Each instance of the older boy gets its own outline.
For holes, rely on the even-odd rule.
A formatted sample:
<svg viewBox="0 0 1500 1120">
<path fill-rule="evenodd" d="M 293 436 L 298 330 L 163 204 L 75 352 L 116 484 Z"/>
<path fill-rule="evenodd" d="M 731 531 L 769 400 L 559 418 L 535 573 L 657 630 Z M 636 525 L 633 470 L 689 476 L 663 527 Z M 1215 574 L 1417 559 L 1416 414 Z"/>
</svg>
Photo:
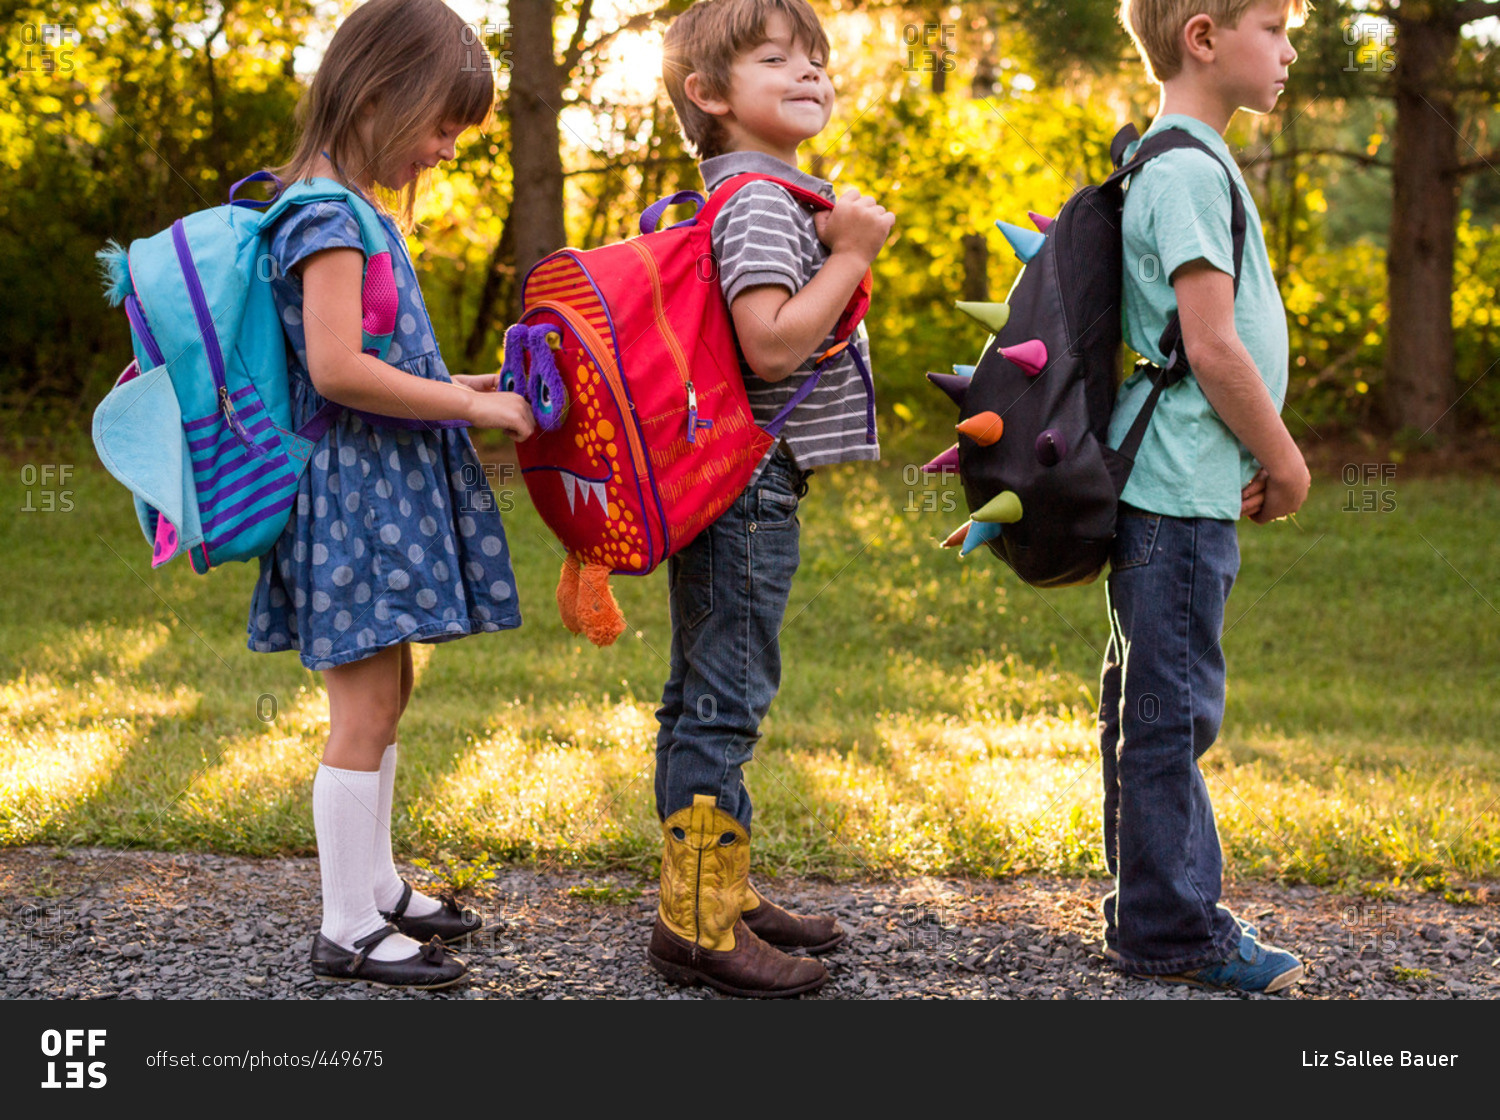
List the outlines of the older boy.
<svg viewBox="0 0 1500 1120">
<path fill-rule="evenodd" d="M 1112 633 L 1102 672 L 1100 717 L 1106 859 L 1116 885 L 1104 904 L 1106 955 L 1129 973 L 1245 991 L 1278 992 L 1301 978 L 1303 966 L 1293 954 L 1257 941 L 1256 932 L 1220 904 L 1222 860 L 1209 792 L 1196 762 L 1218 735 L 1224 710 L 1225 664 L 1220 643 L 1224 609 L 1239 563 L 1235 519 L 1243 514 L 1262 524 L 1297 511 L 1309 490 L 1309 470 L 1279 415 L 1288 377 L 1288 335 L 1255 206 L 1222 136 L 1236 110 L 1272 111 L 1296 56 L 1286 31 L 1303 16 L 1303 0 L 1122 0 L 1121 16 L 1161 90 L 1159 114 L 1147 133 L 1182 128 L 1213 150 L 1177 149 L 1152 160 L 1129 184 L 1123 218 L 1125 336 L 1130 346 L 1153 363 L 1167 363 L 1156 342 L 1176 310 L 1190 373 L 1163 392 L 1125 489 L 1107 590 Z M 1118 447 L 1152 385 L 1139 373 L 1123 385 L 1111 424 L 1110 444 Z M 1237 293 L 1233 276 L 1229 189 L 1241 191 L 1248 224 Z"/>
<path fill-rule="evenodd" d="M 660 905 L 648 957 L 667 978 L 745 996 L 790 996 L 820 987 L 828 972 L 809 955 L 835 948 L 846 936 L 833 918 L 799 918 L 764 898 L 748 883 L 751 802 L 741 776 L 780 681 L 779 634 L 799 558 L 797 508 L 813 466 L 879 457 L 864 340 L 856 338 L 860 361 L 847 353 L 826 363 L 817 384 L 795 407 L 745 493 L 720 518 L 669 561 L 672 629 L 671 668 L 658 717 L 656 800 L 664 836 Z M 770 174 L 833 199 L 831 185 L 796 169 L 798 148 L 828 125 L 835 93 L 826 72 L 829 43 L 806 0 L 707 0 L 688 9 L 669 29 L 664 48 L 663 76 L 686 137 L 701 158 L 700 172 L 709 191 L 736 174 Z M 813 218 L 780 186 L 759 181 L 739 189 L 715 219 L 711 240 L 744 362 L 748 394 L 756 421 L 766 425 L 804 387 L 810 361 L 832 346 L 834 326 L 889 234 L 894 218 L 873 200 L 848 190 L 829 213 Z"/>
</svg>

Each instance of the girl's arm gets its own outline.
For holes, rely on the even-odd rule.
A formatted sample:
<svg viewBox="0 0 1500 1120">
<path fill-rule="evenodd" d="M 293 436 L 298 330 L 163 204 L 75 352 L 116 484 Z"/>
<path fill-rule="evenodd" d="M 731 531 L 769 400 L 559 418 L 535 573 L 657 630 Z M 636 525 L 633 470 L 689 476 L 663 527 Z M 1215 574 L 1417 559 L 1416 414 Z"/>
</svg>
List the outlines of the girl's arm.
<svg viewBox="0 0 1500 1120">
<path fill-rule="evenodd" d="M 436 381 L 412 375 L 362 352 L 361 299 L 364 256 L 358 249 L 336 248 L 315 253 L 299 265 L 303 284 L 303 315 L 309 373 L 315 389 L 326 398 L 347 407 L 381 415 L 422 420 L 466 419 L 476 427 L 502 429 L 520 441 L 530 437 L 534 429 L 534 418 L 527 402 L 519 394 L 479 391 L 476 385 Z"/>
</svg>

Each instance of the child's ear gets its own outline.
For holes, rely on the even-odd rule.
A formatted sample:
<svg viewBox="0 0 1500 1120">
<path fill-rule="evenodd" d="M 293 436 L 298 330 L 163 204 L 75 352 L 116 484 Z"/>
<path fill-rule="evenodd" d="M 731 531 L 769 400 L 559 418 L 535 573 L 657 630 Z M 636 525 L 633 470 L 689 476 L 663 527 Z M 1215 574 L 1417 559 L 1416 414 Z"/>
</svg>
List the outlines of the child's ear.
<svg viewBox="0 0 1500 1120">
<path fill-rule="evenodd" d="M 1183 47 L 1186 55 L 1201 63 L 1213 62 L 1217 28 L 1212 18 L 1204 13 L 1198 13 L 1188 20 L 1183 29 Z"/>
<path fill-rule="evenodd" d="M 727 100 L 712 95 L 707 83 L 701 74 L 695 72 L 688 75 L 684 82 L 684 91 L 691 102 L 701 111 L 714 116 L 725 116 L 731 111 Z"/>
</svg>

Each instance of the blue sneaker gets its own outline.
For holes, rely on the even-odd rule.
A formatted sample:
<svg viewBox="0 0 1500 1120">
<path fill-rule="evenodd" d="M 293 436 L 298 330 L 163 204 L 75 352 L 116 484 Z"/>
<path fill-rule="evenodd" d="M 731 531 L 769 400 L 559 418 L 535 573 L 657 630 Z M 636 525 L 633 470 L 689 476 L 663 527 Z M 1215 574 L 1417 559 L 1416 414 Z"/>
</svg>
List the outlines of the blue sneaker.
<svg viewBox="0 0 1500 1120">
<path fill-rule="evenodd" d="M 1236 920 L 1244 935 L 1252 939 L 1258 939 L 1258 928 L 1246 920 L 1237 916 Z M 1115 949 L 1106 944 L 1102 951 L 1102 955 L 1112 963 L 1119 963 L 1121 959 L 1119 952 Z"/>
<path fill-rule="evenodd" d="M 1159 976 L 1162 981 L 1178 982 L 1245 992 L 1275 993 L 1284 990 L 1301 979 L 1304 973 L 1303 963 L 1290 952 L 1259 942 L 1249 935 L 1242 938 L 1237 952 L 1226 961 L 1181 974 Z"/>
</svg>

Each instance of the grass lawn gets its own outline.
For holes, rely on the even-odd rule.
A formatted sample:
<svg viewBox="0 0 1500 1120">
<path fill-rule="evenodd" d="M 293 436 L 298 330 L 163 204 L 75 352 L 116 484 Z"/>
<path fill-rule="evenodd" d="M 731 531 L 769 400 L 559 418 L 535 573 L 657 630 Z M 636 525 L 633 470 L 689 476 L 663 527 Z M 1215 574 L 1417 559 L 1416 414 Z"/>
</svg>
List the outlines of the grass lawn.
<svg viewBox="0 0 1500 1120">
<path fill-rule="evenodd" d="M 923 487 L 899 458 L 883 466 L 819 471 L 803 511 L 803 561 L 783 637 L 785 680 L 747 779 L 756 800 L 756 862 L 767 871 L 831 875 L 1100 873 L 1093 708 L 1106 629 L 1102 585 L 1043 594 L 1023 586 L 987 554 L 960 561 L 935 543 L 963 519 L 957 486 Z M 1430 883 L 1500 875 L 1499 625 L 1500 493 L 1491 478 L 1405 479 L 1371 485 L 1392 492 L 1393 510 L 1357 513 L 1367 488 L 1319 478 L 1297 525 L 1241 526 L 1242 567 L 1227 622 L 1228 710 L 1222 739 L 1204 759 L 1230 874 L 1319 882 L 1427 878 Z M 243 641 L 253 566 L 195 575 L 182 559 L 154 573 L 125 495 L 83 445 L 67 455 L 12 457 L 5 466 L 0 645 L 0 844 L 88 844 L 266 854 L 313 851 L 309 788 L 322 746 L 327 705 L 319 677 L 302 669 L 295 654 L 252 655 Z M 651 869 L 660 846 L 651 797 L 655 718 L 670 640 L 663 576 L 614 580 L 630 628 L 613 649 L 597 650 L 563 630 L 551 600 L 560 558 L 517 481 L 501 479 L 516 507 L 506 518 L 526 622 L 521 630 L 418 649 L 419 683 L 403 728 L 396 830 L 409 855 L 430 858 L 453 878 L 473 873 L 478 859 Z M 48 459 L 74 464 L 64 485 L 45 473 Z"/>
</svg>

